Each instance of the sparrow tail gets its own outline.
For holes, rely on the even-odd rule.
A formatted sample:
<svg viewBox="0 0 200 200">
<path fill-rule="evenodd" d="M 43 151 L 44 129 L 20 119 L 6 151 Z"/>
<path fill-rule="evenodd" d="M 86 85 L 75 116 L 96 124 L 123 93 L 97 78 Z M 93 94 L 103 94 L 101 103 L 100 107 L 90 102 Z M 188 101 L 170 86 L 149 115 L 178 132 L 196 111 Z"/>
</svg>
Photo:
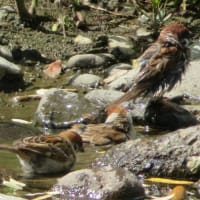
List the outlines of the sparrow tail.
<svg viewBox="0 0 200 200">
<path fill-rule="evenodd" d="M 140 96 L 141 92 L 142 93 L 144 92 L 139 89 L 134 88 L 132 89 L 131 90 L 127 92 L 119 98 L 113 102 L 111 103 L 114 104 L 120 104 L 127 101 L 134 100 L 139 96 Z"/>
<path fill-rule="evenodd" d="M 3 151 L 1 150 L 5 151 L 4 150 L 7 151 L 15 153 L 19 152 L 17 151 L 19 150 L 15 147 L 7 145 L 1 144 L 0 145 L 0 151 Z"/>
</svg>

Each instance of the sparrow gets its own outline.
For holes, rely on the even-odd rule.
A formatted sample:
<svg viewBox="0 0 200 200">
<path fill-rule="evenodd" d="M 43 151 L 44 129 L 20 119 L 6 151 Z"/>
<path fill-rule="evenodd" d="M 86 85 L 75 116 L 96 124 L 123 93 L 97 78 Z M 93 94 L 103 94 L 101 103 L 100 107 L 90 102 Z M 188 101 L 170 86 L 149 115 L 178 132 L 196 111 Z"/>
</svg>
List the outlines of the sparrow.
<svg viewBox="0 0 200 200">
<path fill-rule="evenodd" d="M 190 58 L 189 39 L 190 36 L 189 31 L 185 26 L 181 24 L 175 23 L 167 26 L 162 29 L 157 40 L 150 46 L 144 52 L 137 60 L 140 67 L 140 69 L 136 77 L 135 82 L 131 89 L 114 102 L 114 104 L 118 104 L 122 103 L 126 101 L 134 100 L 140 96 L 144 97 L 150 94 L 155 95 L 162 96 L 166 91 L 170 91 L 175 85 L 179 81 L 181 81 L 182 76 L 185 72 L 189 63 Z"/>
<path fill-rule="evenodd" d="M 72 126 L 71 130 L 73 130 L 78 133 L 79 133 L 82 138 L 83 142 L 84 142 L 96 145 L 96 146 L 120 143 L 126 141 L 126 140 L 134 138 L 134 134 L 135 132 L 133 128 L 132 119 L 130 114 L 128 110 L 126 110 L 123 106 L 119 105 L 110 105 L 107 109 L 107 115 L 108 115 L 104 123 L 92 124 L 76 124 Z"/>
<path fill-rule="evenodd" d="M 0 144 L 0 150 L 4 150 L 12 152 L 16 154 L 19 160 L 25 175 L 27 176 L 31 176 L 35 174 L 52 174 L 64 172 L 68 172 L 72 168 L 76 161 L 76 155 L 75 151 L 83 151 L 83 145 L 81 137 L 76 132 L 72 131 L 63 131 L 59 133 L 54 135 L 48 135 L 32 136 L 23 138 L 18 140 L 12 145 L 6 145 Z"/>
</svg>

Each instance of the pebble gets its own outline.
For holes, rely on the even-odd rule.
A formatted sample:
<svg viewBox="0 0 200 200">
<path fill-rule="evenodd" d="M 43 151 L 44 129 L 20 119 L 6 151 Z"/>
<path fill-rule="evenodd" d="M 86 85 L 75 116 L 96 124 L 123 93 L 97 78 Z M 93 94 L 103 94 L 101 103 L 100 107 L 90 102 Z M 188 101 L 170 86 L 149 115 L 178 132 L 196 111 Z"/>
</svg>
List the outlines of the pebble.
<svg viewBox="0 0 200 200">
<path fill-rule="evenodd" d="M 74 42 L 75 44 L 82 45 L 92 44 L 93 41 L 89 38 L 81 35 L 79 35 L 75 37 Z"/>
<path fill-rule="evenodd" d="M 62 70 L 62 64 L 61 60 L 56 60 L 55 62 L 51 63 L 48 65 L 47 64 L 47 68 L 44 70 L 43 71 L 45 75 L 51 78 L 56 78 L 61 74 Z"/>
<path fill-rule="evenodd" d="M 23 73 L 19 66 L 18 66 L 2 57 L 0 57 L 0 79 L 4 77 L 4 75 L 8 74 L 12 74 L 18 76 L 22 76 L 23 74 Z"/>
<path fill-rule="evenodd" d="M 87 74 L 82 74 L 77 76 L 72 82 L 71 85 L 76 86 L 87 87 L 91 88 L 89 87 L 97 87 L 101 81 L 102 79 L 102 78 L 96 75 L 90 74 L 89 74 L 85 73 Z"/>
<path fill-rule="evenodd" d="M 127 91 L 134 83 L 134 81 L 139 70 L 139 68 L 135 68 L 137 69 L 131 69 L 133 70 L 126 71 L 122 74 L 120 76 L 118 75 L 117 74 L 116 78 L 107 85 L 109 89 L 114 89 L 118 90 Z"/>
<path fill-rule="evenodd" d="M 98 54 L 83 54 L 72 56 L 68 61 L 64 69 L 71 68 L 79 68 L 77 69 L 91 68 L 104 67 L 109 66 L 114 63 L 114 56 L 112 54 L 104 53 L 100 53 Z"/>
<path fill-rule="evenodd" d="M 91 91 L 86 94 L 85 97 L 87 99 L 90 101 L 95 102 L 99 104 L 107 104 L 112 102 L 124 94 L 123 92 L 112 90 L 99 89 L 95 89 Z"/>
</svg>

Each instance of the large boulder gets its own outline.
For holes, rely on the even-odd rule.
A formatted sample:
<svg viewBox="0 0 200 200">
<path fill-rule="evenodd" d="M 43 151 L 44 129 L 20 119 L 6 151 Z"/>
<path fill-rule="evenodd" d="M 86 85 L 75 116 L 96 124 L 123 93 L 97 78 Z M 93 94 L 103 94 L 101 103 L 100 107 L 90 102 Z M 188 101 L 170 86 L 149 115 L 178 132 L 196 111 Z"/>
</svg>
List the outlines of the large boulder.
<svg viewBox="0 0 200 200">
<path fill-rule="evenodd" d="M 180 129 L 176 131 L 168 133 L 168 134 L 150 138 L 141 138 L 124 143 L 116 146 L 109 150 L 106 154 L 99 158 L 93 163 L 93 167 L 99 167 L 111 165 L 113 167 L 119 167 L 128 169 L 137 175 L 139 174 L 143 174 L 146 176 L 154 176 L 179 178 L 192 178 L 196 180 L 200 177 L 200 148 L 199 150 L 200 142 L 200 125 L 184 129 Z"/>
</svg>

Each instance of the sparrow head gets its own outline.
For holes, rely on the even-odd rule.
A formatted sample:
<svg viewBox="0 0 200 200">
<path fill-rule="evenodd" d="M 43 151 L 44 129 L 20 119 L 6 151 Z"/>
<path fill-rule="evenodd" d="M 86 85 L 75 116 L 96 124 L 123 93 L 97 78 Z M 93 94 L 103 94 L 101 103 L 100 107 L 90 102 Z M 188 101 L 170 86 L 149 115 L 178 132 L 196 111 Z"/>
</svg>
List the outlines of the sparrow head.
<svg viewBox="0 0 200 200">
<path fill-rule="evenodd" d="M 130 111 L 125 107 L 119 104 L 112 104 L 107 107 L 107 115 L 108 115 L 106 120 L 105 123 L 112 123 L 114 128 L 115 127 L 118 130 L 125 132 L 128 138 L 131 139 L 135 138 L 135 131 L 133 125 L 132 115 Z"/>
<path fill-rule="evenodd" d="M 126 117 L 127 113 L 127 111 L 122 105 L 118 104 L 113 104 L 109 105 L 106 109 L 107 115 L 108 116 L 106 120 L 106 122 L 110 122 L 114 121 L 117 117 L 121 116 L 122 117 Z"/>
<path fill-rule="evenodd" d="M 184 48 L 188 47 L 189 43 L 190 35 L 189 31 L 184 25 L 176 23 L 172 24 L 171 24 L 163 28 L 160 33 L 158 40 L 161 42 L 179 46 L 179 47 Z"/>
<path fill-rule="evenodd" d="M 121 115 L 125 115 L 127 113 L 126 109 L 122 106 L 118 104 L 112 104 L 108 106 L 106 110 L 107 112 L 107 114 L 108 116 L 113 113 L 117 113 Z"/>
<path fill-rule="evenodd" d="M 83 143 L 82 139 L 80 135 L 74 131 L 70 130 L 65 130 L 67 131 L 64 131 L 60 133 L 59 132 L 59 136 L 64 138 L 70 141 L 73 146 L 75 150 L 75 151 L 79 151 L 84 152 Z"/>
</svg>

